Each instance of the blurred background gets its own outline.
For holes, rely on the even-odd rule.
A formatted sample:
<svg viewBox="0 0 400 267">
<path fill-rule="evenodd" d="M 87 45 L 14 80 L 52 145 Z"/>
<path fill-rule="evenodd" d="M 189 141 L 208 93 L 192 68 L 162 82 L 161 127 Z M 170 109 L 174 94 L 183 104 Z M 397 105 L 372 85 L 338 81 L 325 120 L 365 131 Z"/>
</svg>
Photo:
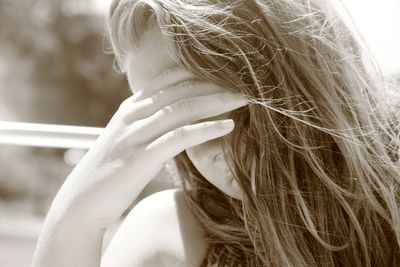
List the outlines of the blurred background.
<svg viewBox="0 0 400 267">
<path fill-rule="evenodd" d="M 106 53 L 109 47 L 105 39 L 104 15 L 111 0 L 0 0 L 0 121 L 20 122 L 101 127 L 105 127 L 121 102 L 130 95 L 126 79 L 113 69 L 113 56 Z M 54 148 L 0 144 L 0 266 L 29 266 L 44 217 L 57 191 L 74 166 L 78 163 L 86 150 L 77 148 Z M 400 1 L 394 0 L 371 1 L 365 0 L 344 0 L 360 31 L 364 36 L 386 76 L 396 81 L 400 76 L 400 23 L 397 19 L 400 9 Z M 169 171 L 161 172 L 161 179 L 148 187 L 143 195 L 173 186 L 169 176 Z"/>
<path fill-rule="evenodd" d="M 0 0 L 0 121 L 4 121 L 102 127 L 106 125 L 122 101 L 131 94 L 124 76 L 117 73 L 113 68 L 113 56 L 104 52 L 109 50 L 105 37 L 104 15 L 110 1 L 58 0 Z M 73 148 L 65 149 L 0 144 L 0 266 L 29 266 L 43 219 L 57 191 L 74 166 L 84 154 L 85 150 Z M 157 189 L 164 186 L 161 181 Z"/>
</svg>

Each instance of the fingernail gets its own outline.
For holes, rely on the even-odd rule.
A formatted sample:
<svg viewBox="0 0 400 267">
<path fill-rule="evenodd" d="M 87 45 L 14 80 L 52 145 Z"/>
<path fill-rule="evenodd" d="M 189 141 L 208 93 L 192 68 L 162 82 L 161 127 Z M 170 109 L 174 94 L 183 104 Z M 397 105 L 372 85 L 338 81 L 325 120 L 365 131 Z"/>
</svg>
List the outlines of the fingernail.
<svg viewBox="0 0 400 267">
<path fill-rule="evenodd" d="M 235 100 L 239 102 L 239 103 L 248 104 L 249 102 L 247 98 L 243 96 L 238 94 L 234 94 L 233 96 Z"/>
<path fill-rule="evenodd" d="M 234 125 L 235 125 L 233 120 L 231 119 L 227 119 L 225 120 L 221 120 L 220 122 L 220 126 L 224 129 L 230 129 L 234 127 Z"/>
<path fill-rule="evenodd" d="M 222 93 L 222 97 L 226 99 L 228 101 L 237 101 L 248 102 L 248 99 L 241 95 L 236 93 L 232 93 L 230 92 L 228 93 Z"/>
</svg>

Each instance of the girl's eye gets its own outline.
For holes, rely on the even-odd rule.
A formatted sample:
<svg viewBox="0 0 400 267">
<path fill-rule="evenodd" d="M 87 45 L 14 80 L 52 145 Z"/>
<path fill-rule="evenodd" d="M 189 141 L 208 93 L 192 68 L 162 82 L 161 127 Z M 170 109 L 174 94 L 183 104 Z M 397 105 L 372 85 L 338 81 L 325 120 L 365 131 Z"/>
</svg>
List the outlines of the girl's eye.
<svg viewBox="0 0 400 267">
<path fill-rule="evenodd" d="M 213 159 L 213 161 L 217 161 L 218 160 L 223 159 L 223 153 L 221 152 L 217 154 L 216 154 Z"/>
</svg>

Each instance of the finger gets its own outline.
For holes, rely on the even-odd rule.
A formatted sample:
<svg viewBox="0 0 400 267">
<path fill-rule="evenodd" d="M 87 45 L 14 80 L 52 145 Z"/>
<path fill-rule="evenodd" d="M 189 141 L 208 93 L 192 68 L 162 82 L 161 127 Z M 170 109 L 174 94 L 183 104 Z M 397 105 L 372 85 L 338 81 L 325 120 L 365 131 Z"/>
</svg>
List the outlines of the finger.
<svg viewBox="0 0 400 267">
<path fill-rule="evenodd" d="M 151 96 L 160 90 L 167 87 L 171 87 L 186 80 L 194 80 L 199 78 L 193 74 L 183 67 L 181 66 L 174 66 L 176 67 L 171 67 L 162 72 L 153 79 L 148 83 L 141 88 L 137 93 L 135 93 L 131 100 L 133 102 L 137 102 L 145 99 Z"/>
<path fill-rule="evenodd" d="M 131 131 L 133 131 L 136 138 L 136 143 L 148 143 L 168 132 L 184 125 L 191 124 L 199 120 L 222 114 L 244 106 L 248 104 L 247 98 L 231 93 L 219 93 L 217 94 L 207 95 L 203 96 L 186 98 L 172 104 L 163 108 L 148 118 L 138 121 L 132 125 Z"/>
<path fill-rule="evenodd" d="M 203 96 L 212 94 L 226 92 L 230 91 L 213 83 L 206 81 L 185 81 L 183 82 L 171 87 L 162 89 L 150 97 L 130 105 L 130 107 L 126 108 L 126 114 L 124 117 L 124 123 L 128 125 L 132 123 L 137 120 L 149 117 L 156 112 L 164 107 L 172 104 L 182 99 L 199 96 Z"/>
<path fill-rule="evenodd" d="M 225 120 L 211 121 L 183 126 L 167 133 L 152 142 L 145 147 L 145 150 L 162 162 L 164 162 L 172 158 L 188 148 L 205 142 L 225 135 L 231 132 L 234 127 L 234 122 L 230 119 Z"/>
</svg>

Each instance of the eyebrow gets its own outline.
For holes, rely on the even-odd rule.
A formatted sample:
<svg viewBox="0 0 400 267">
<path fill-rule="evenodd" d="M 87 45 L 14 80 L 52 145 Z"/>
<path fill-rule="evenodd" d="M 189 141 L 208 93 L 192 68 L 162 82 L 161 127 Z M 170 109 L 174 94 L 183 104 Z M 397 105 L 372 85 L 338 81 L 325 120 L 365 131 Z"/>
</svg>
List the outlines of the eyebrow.
<svg viewBox="0 0 400 267">
<path fill-rule="evenodd" d="M 174 69 L 184 68 L 183 67 L 176 64 L 172 64 L 167 67 L 162 69 L 162 71 L 157 72 L 157 74 L 149 80 L 152 81 L 153 81 L 161 78 L 165 76 L 169 73 L 173 72 Z"/>
<path fill-rule="evenodd" d="M 146 80 L 146 84 L 154 81 L 161 78 L 161 77 L 165 75 L 173 69 L 180 67 L 179 65 L 175 64 L 171 64 L 164 68 L 160 71 L 155 72 L 156 74 L 147 79 Z M 126 77 L 129 82 L 130 75 L 129 77 L 128 73 L 131 71 L 129 65 L 129 60 L 125 61 L 128 63 L 128 67 L 125 71 L 124 74 Z"/>
</svg>

